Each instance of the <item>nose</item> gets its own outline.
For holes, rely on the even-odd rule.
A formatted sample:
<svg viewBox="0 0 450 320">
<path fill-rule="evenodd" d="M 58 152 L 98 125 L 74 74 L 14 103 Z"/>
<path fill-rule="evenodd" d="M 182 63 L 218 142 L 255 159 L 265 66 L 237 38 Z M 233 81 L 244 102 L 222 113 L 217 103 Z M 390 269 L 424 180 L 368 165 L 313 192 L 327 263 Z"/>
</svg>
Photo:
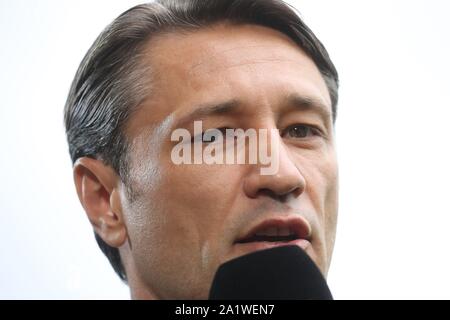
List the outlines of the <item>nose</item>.
<svg viewBox="0 0 450 320">
<path fill-rule="evenodd" d="M 303 193 L 306 187 L 306 182 L 304 177 L 294 161 L 293 160 L 289 150 L 282 141 L 281 137 L 279 135 L 270 139 L 270 144 L 277 143 L 277 148 L 270 148 L 269 150 L 277 150 L 279 163 L 278 170 L 273 174 L 267 175 L 261 174 L 261 164 L 252 165 L 249 172 L 245 178 L 244 185 L 244 191 L 247 196 L 251 198 L 256 198 L 261 195 L 266 195 L 281 201 L 285 201 L 289 197 L 297 198 Z"/>
</svg>

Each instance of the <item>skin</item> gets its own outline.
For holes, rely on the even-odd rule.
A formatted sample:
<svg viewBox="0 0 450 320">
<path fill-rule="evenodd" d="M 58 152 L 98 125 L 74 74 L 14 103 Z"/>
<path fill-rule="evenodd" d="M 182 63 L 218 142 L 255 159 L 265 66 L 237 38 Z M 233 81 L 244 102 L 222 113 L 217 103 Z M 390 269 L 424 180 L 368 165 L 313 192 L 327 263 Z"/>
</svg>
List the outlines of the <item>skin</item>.
<svg viewBox="0 0 450 320">
<path fill-rule="evenodd" d="M 328 272 L 334 244 L 338 204 L 338 169 L 336 157 L 330 96 L 321 74 L 311 59 L 290 39 L 277 31 L 260 26 L 219 24 L 212 27 L 181 34 L 175 32 L 154 38 L 149 42 L 144 63 L 153 64 L 154 75 L 151 98 L 144 102 L 127 124 L 126 134 L 132 143 L 129 153 L 130 169 L 130 183 L 134 193 L 133 200 L 127 196 L 126 187 L 114 171 L 99 160 L 84 158 L 79 159 L 74 167 L 75 182 L 80 200 L 95 230 L 109 245 L 119 248 L 125 267 L 132 297 L 138 299 L 206 299 L 215 272 L 220 264 L 248 252 L 235 244 L 236 239 L 263 220 L 272 217 L 301 216 L 311 227 L 311 243 L 305 250 L 316 263 L 325 276 Z M 278 142 L 280 165 L 277 175 L 260 175 L 260 164 L 206 165 L 175 165 L 170 157 L 175 142 L 170 141 L 171 132 L 178 127 L 193 130 L 193 122 L 181 124 L 177 123 L 201 105 L 226 101 L 231 99 L 240 100 L 240 105 L 233 113 L 202 117 L 203 129 L 227 127 L 231 128 L 280 129 Z M 294 94 L 310 98 L 322 104 L 327 112 L 323 115 L 314 108 L 303 109 L 286 103 L 286 97 Z M 287 128 L 295 124 L 318 127 L 320 134 L 309 133 L 304 137 L 292 136 Z"/>
</svg>

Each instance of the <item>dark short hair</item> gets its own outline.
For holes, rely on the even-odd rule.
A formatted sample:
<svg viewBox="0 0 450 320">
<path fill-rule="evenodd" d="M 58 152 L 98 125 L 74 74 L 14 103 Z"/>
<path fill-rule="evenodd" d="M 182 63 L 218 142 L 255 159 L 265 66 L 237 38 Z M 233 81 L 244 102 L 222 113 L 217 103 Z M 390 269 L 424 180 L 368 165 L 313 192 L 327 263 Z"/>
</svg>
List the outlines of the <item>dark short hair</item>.
<svg viewBox="0 0 450 320">
<path fill-rule="evenodd" d="M 102 32 L 88 51 L 81 63 L 73 81 L 64 110 L 64 117 L 70 155 L 73 163 L 80 157 L 89 157 L 100 159 L 113 168 L 125 184 L 128 180 L 127 155 L 128 142 L 123 132 L 127 120 L 140 103 L 151 94 L 150 85 L 151 66 L 145 66 L 140 58 L 144 48 L 152 37 L 163 32 L 191 31 L 220 22 L 227 22 L 231 24 L 251 24 L 264 26 L 277 30 L 290 37 L 314 62 L 326 82 L 332 103 L 333 122 L 336 118 L 338 95 L 338 74 L 325 48 L 291 6 L 280 0 L 158 0 L 151 3 L 136 6 L 126 11 L 117 18 Z M 126 275 L 118 249 L 110 246 L 95 234 L 99 246 L 121 279 L 126 281 Z"/>
</svg>

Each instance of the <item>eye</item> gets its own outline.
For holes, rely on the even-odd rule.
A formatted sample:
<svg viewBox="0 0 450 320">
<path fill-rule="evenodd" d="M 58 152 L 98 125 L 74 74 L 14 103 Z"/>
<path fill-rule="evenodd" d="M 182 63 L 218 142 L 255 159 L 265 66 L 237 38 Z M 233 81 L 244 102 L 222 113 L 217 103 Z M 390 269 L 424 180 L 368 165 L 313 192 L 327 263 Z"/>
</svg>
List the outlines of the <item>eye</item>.
<svg viewBox="0 0 450 320">
<path fill-rule="evenodd" d="M 282 136 L 285 137 L 297 139 L 304 139 L 309 137 L 320 136 L 320 130 L 312 126 L 300 124 L 297 124 L 290 126 L 287 128 L 282 132 Z"/>
<path fill-rule="evenodd" d="M 224 141 L 226 138 L 226 129 L 231 129 L 227 127 L 223 127 L 221 128 L 214 128 L 206 130 L 200 134 L 194 137 L 192 137 L 192 144 L 196 141 L 200 141 L 203 143 L 212 143 L 216 141 L 216 136 L 218 132 L 216 131 L 220 131 Z"/>
</svg>

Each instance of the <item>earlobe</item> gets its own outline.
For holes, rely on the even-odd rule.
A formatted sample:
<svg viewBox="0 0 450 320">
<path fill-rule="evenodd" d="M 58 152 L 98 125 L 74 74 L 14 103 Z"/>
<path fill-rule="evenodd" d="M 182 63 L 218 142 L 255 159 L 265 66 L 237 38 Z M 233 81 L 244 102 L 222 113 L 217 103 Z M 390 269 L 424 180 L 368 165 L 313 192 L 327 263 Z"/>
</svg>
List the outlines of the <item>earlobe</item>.
<svg viewBox="0 0 450 320">
<path fill-rule="evenodd" d="M 96 233 L 109 245 L 115 247 L 119 247 L 124 244 L 127 237 L 126 227 L 124 222 L 120 198 L 119 187 L 120 180 L 117 174 L 111 167 L 106 165 L 100 160 L 84 157 L 77 160 L 73 167 L 74 179 L 79 199 Z"/>
</svg>

